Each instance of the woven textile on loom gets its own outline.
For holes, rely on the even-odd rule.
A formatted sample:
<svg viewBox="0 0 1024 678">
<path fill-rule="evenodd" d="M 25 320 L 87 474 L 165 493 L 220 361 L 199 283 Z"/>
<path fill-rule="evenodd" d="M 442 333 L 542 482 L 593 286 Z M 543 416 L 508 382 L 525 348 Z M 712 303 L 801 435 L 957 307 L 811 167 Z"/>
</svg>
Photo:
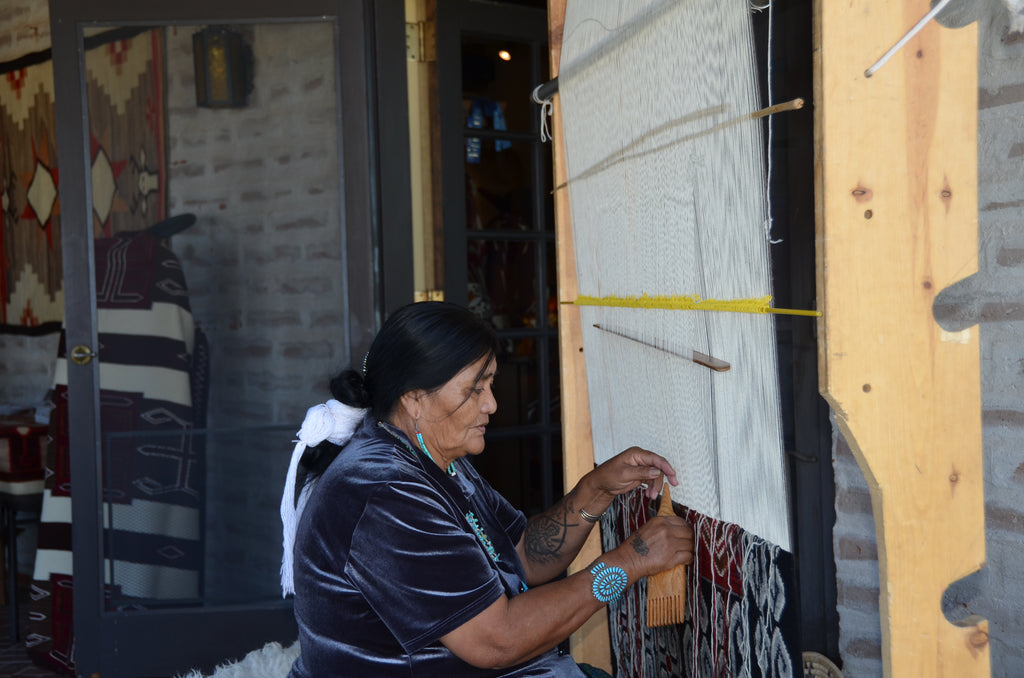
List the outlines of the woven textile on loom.
<svg viewBox="0 0 1024 678">
<path fill-rule="evenodd" d="M 794 560 L 790 554 L 730 523 L 713 519 L 674 503 L 674 511 L 694 525 L 696 537 L 695 560 L 688 570 L 687 604 L 684 624 L 647 628 L 646 580 L 629 589 L 609 608 L 613 661 L 618 676 L 633 678 L 692 676 L 703 678 L 786 678 L 799 674 L 801 664 L 796 653 L 800 629 L 794 581 Z M 638 491 L 617 499 L 601 522 L 603 547 L 607 551 L 624 541 L 652 515 L 652 504 Z"/>
<path fill-rule="evenodd" d="M 727 300 L 761 298 L 771 293 L 762 121 L 750 117 L 760 106 L 749 5 L 745 0 L 642 1 L 626 0 L 587 0 L 567 3 L 559 84 L 565 143 L 567 182 L 580 296 L 627 298 L 662 295 Z M 581 306 L 581 315 L 596 462 L 601 462 L 634 444 L 664 455 L 680 470 L 681 486 L 672 497 L 703 514 L 734 523 L 784 549 L 791 549 L 782 442 L 774 325 L 771 314 L 633 307 Z M 679 357 L 696 350 L 731 364 L 729 372 L 715 372 Z"/>
<path fill-rule="evenodd" d="M 580 297 L 620 299 L 661 296 L 729 300 L 759 299 L 771 294 L 763 120 L 752 117 L 761 106 L 748 0 L 578 0 L 567 3 L 559 80 L 574 247 Z M 633 307 L 625 306 L 580 306 L 595 460 L 601 462 L 633 444 L 664 454 L 681 473 L 673 498 L 705 515 L 731 522 L 787 550 L 790 540 L 774 324 L 771 314 Z M 683 358 L 697 351 L 731 364 L 728 372 L 716 372 Z"/>
<path fill-rule="evenodd" d="M 771 297 L 770 157 L 765 150 L 767 124 L 762 102 L 758 61 L 770 63 L 770 55 L 756 55 L 749 0 L 567 0 L 558 84 L 566 155 L 566 186 L 570 205 L 595 462 L 601 462 L 633 444 L 664 454 L 680 474 L 673 496 L 698 533 L 696 560 L 690 568 L 686 621 L 682 625 L 646 628 L 646 584 L 634 587 L 612 608 L 610 623 L 618 675 L 631 678 L 682 676 L 791 676 L 799 665 L 798 607 L 793 601 L 791 541 L 774 320 L 765 310 Z M 647 519 L 648 507 L 636 496 L 617 506 L 604 523 L 605 548 L 612 548 Z M 715 371 L 688 357 L 697 352 L 729 364 L 729 371 Z M 715 306 L 647 304 L 649 299 L 715 300 Z"/>
</svg>

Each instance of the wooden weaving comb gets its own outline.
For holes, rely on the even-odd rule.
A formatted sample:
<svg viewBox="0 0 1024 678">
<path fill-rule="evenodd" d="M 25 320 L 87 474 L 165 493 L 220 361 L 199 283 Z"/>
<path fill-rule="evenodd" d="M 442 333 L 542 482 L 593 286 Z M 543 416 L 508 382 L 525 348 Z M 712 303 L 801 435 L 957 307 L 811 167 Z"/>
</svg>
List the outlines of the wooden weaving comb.
<svg viewBox="0 0 1024 678">
<path fill-rule="evenodd" d="M 678 565 L 669 570 L 649 576 L 647 580 L 647 627 L 653 627 L 680 624 L 684 621 L 687 580 L 685 565 Z M 665 482 L 657 516 L 670 516 L 675 515 L 670 494 L 669 484 Z"/>
</svg>

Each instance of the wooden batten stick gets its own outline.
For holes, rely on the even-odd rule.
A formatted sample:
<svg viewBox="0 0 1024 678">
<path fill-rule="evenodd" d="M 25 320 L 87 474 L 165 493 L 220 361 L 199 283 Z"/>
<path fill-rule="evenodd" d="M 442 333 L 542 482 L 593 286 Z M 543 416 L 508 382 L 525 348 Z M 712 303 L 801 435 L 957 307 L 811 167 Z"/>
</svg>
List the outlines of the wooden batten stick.
<svg viewBox="0 0 1024 678">
<path fill-rule="evenodd" d="M 730 363 L 711 356 L 707 354 L 694 350 L 683 353 L 674 352 L 643 341 L 623 333 L 608 329 L 603 327 L 598 324 L 593 324 L 595 328 L 614 335 L 643 345 L 685 360 L 691 361 L 719 372 L 728 371 L 731 367 Z"/>
<path fill-rule="evenodd" d="M 648 577 L 647 586 L 647 627 L 656 627 L 683 623 L 685 614 L 687 580 L 686 565 L 679 565 L 671 569 Z M 674 516 L 669 485 L 665 483 L 657 516 Z"/>
<path fill-rule="evenodd" d="M 749 118 L 756 119 L 777 113 L 798 110 L 804 107 L 804 99 L 797 98 L 790 101 L 784 102 L 767 107 L 754 112 L 749 115 Z"/>
<path fill-rule="evenodd" d="M 671 141 L 630 153 L 625 152 L 629 148 L 636 147 L 640 140 L 633 143 L 575 176 L 555 185 L 552 194 L 567 186 L 569 182 L 576 181 L 592 176 L 624 161 L 636 159 L 659 152 L 668 148 L 716 133 L 731 126 L 777 113 L 798 110 L 803 107 L 804 101 L 801 97 L 784 102 L 746 114 L 742 114 L 727 120 L 705 130 L 685 135 Z M 691 114 L 677 119 L 662 127 L 667 128 L 686 121 L 692 121 L 710 112 L 722 112 L 726 110 L 723 105 L 700 112 L 700 116 Z M 646 139 L 650 135 L 644 135 L 641 139 Z"/>
</svg>

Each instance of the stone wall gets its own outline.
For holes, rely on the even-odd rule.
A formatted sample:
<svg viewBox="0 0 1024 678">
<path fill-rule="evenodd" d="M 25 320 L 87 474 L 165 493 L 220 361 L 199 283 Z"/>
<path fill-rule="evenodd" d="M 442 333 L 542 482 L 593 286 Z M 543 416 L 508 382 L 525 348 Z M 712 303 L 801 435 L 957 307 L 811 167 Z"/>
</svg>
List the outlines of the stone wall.
<svg viewBox="0 0 1024 678">
<path fill-rule="evenodd" d="M 36 0 L 0 0 L 0 62 L 10 61 L 30 53 L 41 51 L 50 48 L 50 34 L 48 2 Z"/>
<path fill-rule="evenodd" d="M 307 407 L 328 398 L 327 378 L 347 361 L 344 326 L 344 281 L 333 32 L 330 23 L 255 25 L 242 29 L 254 52 L 254 88 L 244 109 L 201 109 L 195 104 L 191 27 L 167 28 L 167 81 L 170 214 L 194 213 L 196 224 L 172 238 L 171 246 L 181 259 L 188 284 L 194 316 L 211 344 L 209 428 L 215 431 L 207 441 L 207 590 L 220 599 L 279 594 L 276 582 L 280 555 L 278 504 L 293 439 Z"/>
</svg>

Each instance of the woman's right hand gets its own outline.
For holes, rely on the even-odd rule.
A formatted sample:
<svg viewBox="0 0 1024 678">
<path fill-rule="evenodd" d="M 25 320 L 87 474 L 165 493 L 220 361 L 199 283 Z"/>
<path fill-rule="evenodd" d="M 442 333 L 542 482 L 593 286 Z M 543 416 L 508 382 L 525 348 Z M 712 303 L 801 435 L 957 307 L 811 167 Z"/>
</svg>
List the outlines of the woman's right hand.
<svg viewBox="0 0 1024 678">
<path fill-rule="evenodd" d="M 692 563 L 694 556 L 694 532 L 691 526 L 683 519 L 677 516 L 655 516 L 642 526 L 614 550 L 620 552 L 621 557 L 631 564 L 631 568 L 636 578 L 652 575 L 672 568 L 678 565 Z"/>
</svg>

